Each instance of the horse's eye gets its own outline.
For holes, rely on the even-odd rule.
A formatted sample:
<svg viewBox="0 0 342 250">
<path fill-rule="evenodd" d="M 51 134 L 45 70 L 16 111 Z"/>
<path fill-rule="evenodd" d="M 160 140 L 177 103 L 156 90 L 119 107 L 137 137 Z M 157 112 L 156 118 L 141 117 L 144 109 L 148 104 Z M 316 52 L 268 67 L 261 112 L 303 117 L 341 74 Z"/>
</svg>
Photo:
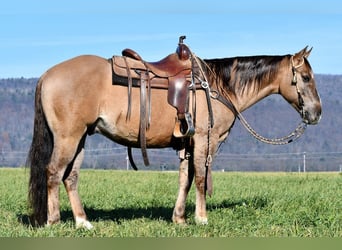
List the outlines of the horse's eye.
<svg viewBox="0 0 342 250">
<path fill-rule="evenodd" d="M 302 75 L 302 78 L 303 82 L 308 83 L 310 80 L 310 76 L 308 75 Z"/>
</svg>

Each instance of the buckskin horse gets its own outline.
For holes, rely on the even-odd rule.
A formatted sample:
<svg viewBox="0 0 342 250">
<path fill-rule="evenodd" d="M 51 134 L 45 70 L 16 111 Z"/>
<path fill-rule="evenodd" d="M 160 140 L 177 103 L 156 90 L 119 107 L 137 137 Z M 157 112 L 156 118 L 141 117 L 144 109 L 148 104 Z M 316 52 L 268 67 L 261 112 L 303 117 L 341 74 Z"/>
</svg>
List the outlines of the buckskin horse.
<svg viewBox="0 0 342 250">
<path fill-rule="evenodd" d="M 30 167 L 29 198 L 32 214 L 32 224 L 37 226 L 54 224 L 60 222 L 59 186 L 63 182 L 69 198 L 77 227 L 92 228 L 92 224 L 88 221 L 78 193 L 78 177 L 84 154 L 84 147 L 87 135 L 99 133 L 118 143 L 130 147 L 162 148 L 171 147 L 185 153 L 180 157 L 179 178 L 179 190 L 172 217 L 174 223 L 185 224 L 185 202 L 192 183 L 195 178 L 196 194 L 195 219 L 198 224 L 207 224 L 206 195 L 211 195 L 212 190 L 211 171 L 211 163 L 218 145 L 227 138 L 237 115 L 270 94 L 279 94 L 298 111 L 304 124 L 317 124 L 321 116 L 321 102 L 316 89 L 314 75 L 307 58 L 311 51 L 306 48 L 292 55 L 274 56 L 257 56 L 202 60 L 194 54 L 189 55 L 196 63 L 201 72 L 197 77 L 201 83 L 199 88 L 187 97 L 191 109 L 187 110 L 191 115 L 195 132 L 189 136 L 175 136 L 175 123 L 178 112 L 167 100 L 170 92 L 164 88 L 153 87 L 151 78 L 139 79 L 129 85 L 113 82 L 113 60 L 90 55 L 84 55 L 63 62 L 46 71 L 40 78 L 37 84 L 35 96 L 35 113 L 32 143 L 26 165 Z M 123 58 L 142 62 L 147 67 L 155 68 L 158 75 L 170 76 L 173 70 L 166 65 L 174 59 L 171 57 L 156 63 L 146 63 L 136 54 L 128 52 Z M 149 100 L 142 104 L 142 94 L 146 94 Z M 147 106 L 142 111 L 141 105 Z M 178 58 L 182 59 L 178 50 Z M 143 127 L 141 118 L 143 114 Z"/>
</svg>

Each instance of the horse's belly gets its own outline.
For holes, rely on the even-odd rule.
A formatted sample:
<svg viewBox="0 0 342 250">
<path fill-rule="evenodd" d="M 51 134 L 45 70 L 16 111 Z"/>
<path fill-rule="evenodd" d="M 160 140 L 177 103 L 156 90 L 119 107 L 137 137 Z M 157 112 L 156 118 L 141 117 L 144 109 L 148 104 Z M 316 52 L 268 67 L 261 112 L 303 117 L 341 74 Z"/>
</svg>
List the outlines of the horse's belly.
<svg viewBox="0 0 342 250">
<path fill-rule="evenodd" d="M 146 146 L 150 148 L 158 148 L 169 147 L 171 146 L 174 126 L 175 118 L 170 120 L 165 117 L 161 117 L 159 121 L 151 120 L 150 125 L 147 129 L 145 133 L 146 142 Z M 140 130 L 139 128 L 140 122 L 136 122 L 132 123 L 129 121 L 122 123 L 117 123 L 115 127 L 115 133 L 113 133 L 113 140 L 119 143 L 124 145 L 136 147 L 140 147 Z"/>
<path fill-rule="evenodd" d="M 127 107 L 124 95 L 122 99 L 114 105 L 106 105 L 106 107 L 102 109 L 95 131 L 104 135 L 114 141 L 123 145 L 135 147 L 140 147 L 140 126 L 141 122 L 144 122 L 141 118 L 139 103 L 133 94 L 131 112 L 130 116 L 127 116 Z M 173 140 L 173 132 L 175 124 L 176 114 L 176 109 L 170 106 L 164 99 L 158 103 L 156 99 L 154 98 L 151 104 L 151 110 L 150 115 L 147 115 L 145 120 L 145 129 L 146 146 L 152 148 L 157 148 L 170 147 Z"/>
</svg>

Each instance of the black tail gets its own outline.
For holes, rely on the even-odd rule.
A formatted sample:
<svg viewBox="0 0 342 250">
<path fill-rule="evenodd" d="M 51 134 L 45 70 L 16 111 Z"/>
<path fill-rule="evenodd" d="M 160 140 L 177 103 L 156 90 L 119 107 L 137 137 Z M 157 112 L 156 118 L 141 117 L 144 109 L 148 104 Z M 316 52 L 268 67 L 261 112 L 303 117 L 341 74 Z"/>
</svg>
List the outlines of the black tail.
<svg viewBox="0 0 342 250">
<path fill-rule="evenodd" d="M 42 77 L 37 84 L 35 98 L 35 114 L 34 123 L 33 138 L 27 159 L 26 166 L 30 167 L 29 194 L 29 201 L 32 212 L 32 224 L 36 226 L 43 225 L 47 222 L 47 186 L 46 167 L 50 160 L 53 148 L 53 138 L 45 117 L 42 105 L 41 96 Z"/>
</svg>

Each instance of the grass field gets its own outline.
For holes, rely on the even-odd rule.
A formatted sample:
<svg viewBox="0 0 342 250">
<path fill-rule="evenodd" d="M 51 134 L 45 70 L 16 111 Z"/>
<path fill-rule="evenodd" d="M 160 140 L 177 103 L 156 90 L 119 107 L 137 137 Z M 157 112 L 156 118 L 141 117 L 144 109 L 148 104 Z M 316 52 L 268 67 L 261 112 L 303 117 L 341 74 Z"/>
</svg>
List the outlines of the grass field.
<svg viewBox="0 0 342 250">
<path fill-rule="evenodd" d="M 76 229 L 64 188 L 61 185 L 61 212 L 62 220 L 60 224 L 42 228 L 33 228 L 28 224 L 27 195 L 28 178 L 29 170 L 0 168 L 0 236 L 38 236 L 42 237 L 55 236 L 81 237 L 96 236 L 132 237 L 141 236 L 154 237 L 165 236 L 169 237 L 184 236 L 204 237 L 223 236 L 227 237 L 244 236 L 259 236 L 342 237 L 342 175 L 337 173 L 218 173 L 213 173 L 214 187 L 213 197 L 207 199 L 209 224 L 205 226 L 197 226 L 194 221 L 194 207 L 195 199 L 193 186 L 187 202 L 187 212 L 188 226 L 174 225 L 171 221 L 172 212 L 178 189 L 178 174 L 166 172 L 144 172 L 101 170 L 82 170 L 80 180 L 80 192 L 88 217 L 94 226 L 93 230 Z"/>
</svg>

